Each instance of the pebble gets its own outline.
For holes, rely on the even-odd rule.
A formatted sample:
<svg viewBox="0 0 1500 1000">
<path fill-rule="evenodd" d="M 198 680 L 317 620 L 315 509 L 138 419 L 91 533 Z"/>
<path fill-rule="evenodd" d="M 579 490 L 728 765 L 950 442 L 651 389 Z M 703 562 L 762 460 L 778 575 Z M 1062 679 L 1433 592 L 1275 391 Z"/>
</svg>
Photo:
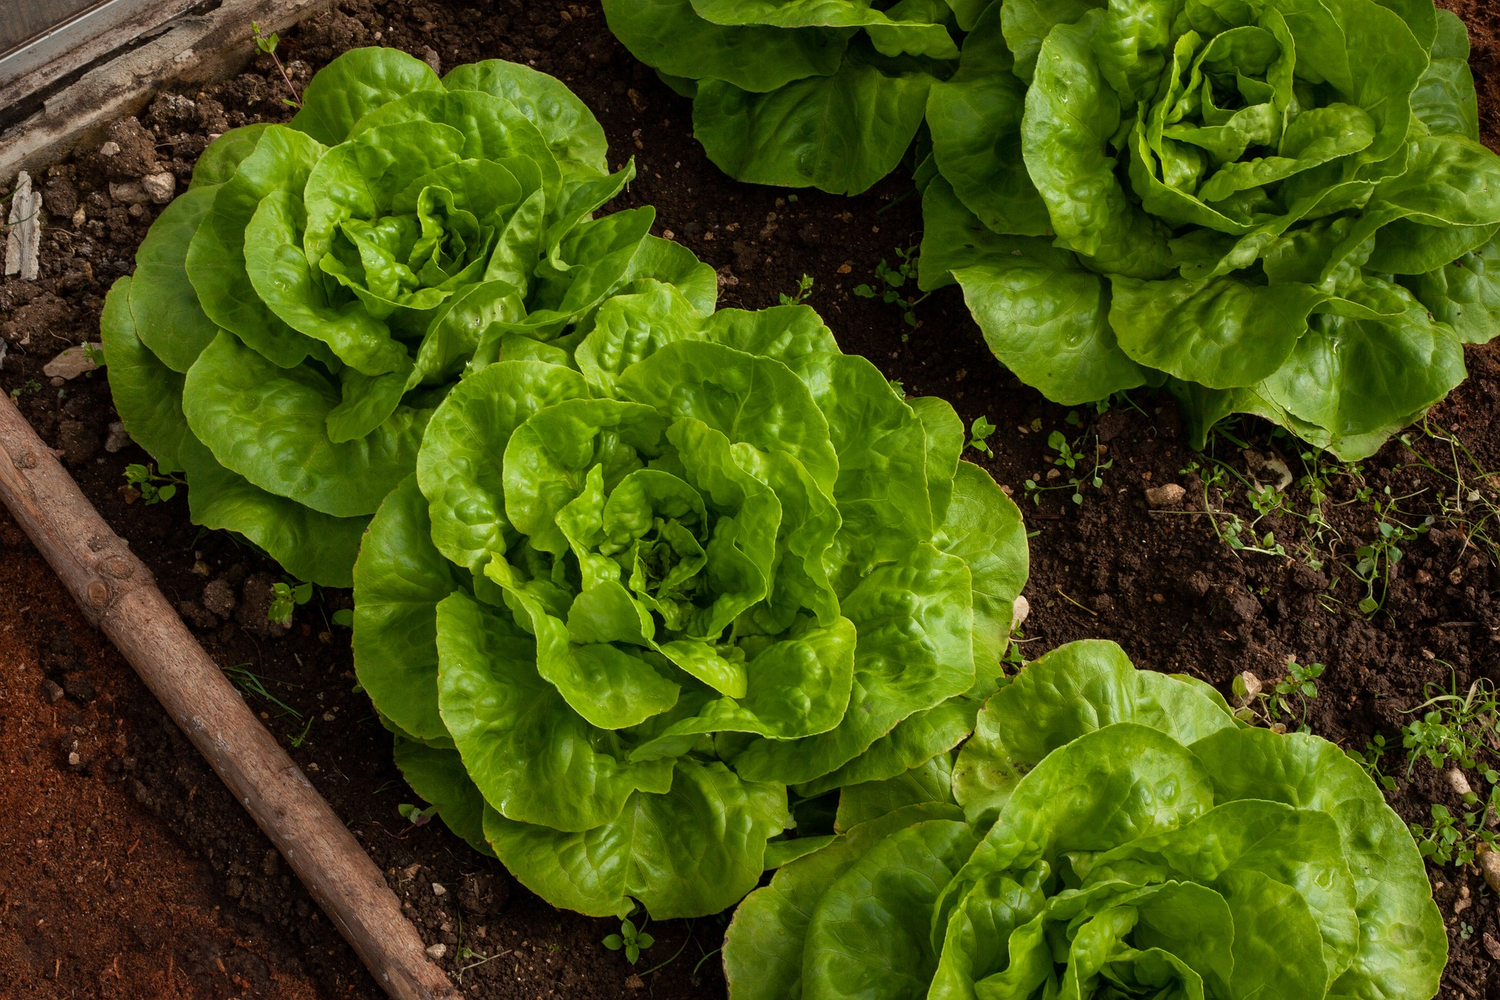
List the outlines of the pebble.
<svg viewBox="0 0 1500 1000">
<path fill-rule="evenodd" d="M 1028 600 L 1023 596 L 1017 596 L 1013 603 L 1013 619 L 1012 628 L 1019 628 L 1025 621 L 1029 615 L 1030 607 Z"/>
<path fill-rule="evenodd" d="M 127 205 L 136 205 L 145 203 L 151 199 L 141 181 L 132 180 L 121 182 L 109 182 L 108 189 L 110 198 L 115 202 Z"/>
<path fill-rule="evenodd" d="M 1489 849 L 1488 845 L 1481 843 L 1476 853 L 1475 860 L 1482 872 L 1485 880 L 1492 891 L 1500 892 L 1500 855 Z"/>
<path fill-rule="evenodd" d="M 447 891 L 445 887 L 438 883 L 432 883 L 432 890 L 435 896 L 441 897 L 445 895 Z"/>
<path fill-rule="evenodd" d="M 129 446 L 131 439 L 122 422 L 116 421 L 109 424 L 106 440 L 104 445 L 106 452 L 113 454 L 118 452 Z"/>
<path fill-rule="evenodd" d="M 447 946 L 442 943 L 437 943 L 430 946 L 425 949 L 427 955 L 431 958 L 435 960 L 443 958 L 447 951 Z"/>
<path fill-rule="evenodd" d="M 1186 492 L 1184 488 L 1177 484 L 1171 483 L 1145 489 L 1145 495 L 1148 506 L 1155 508 L 1173 507 L 1180 504 Z"/>
<path fill-rule="evenodd" d="M 43 373 L 50 378 L 72 379 L 83 373 L 95 370 L 99 367 L 95 358 L 102 354 L 102 344 L 96 342 L 67 348 L 43 366 Z"/>
<path fill-rule="evenodd" d="M 55 704 L 63 698 L 65 694 L 63 688 L 51 679 L 45 679 L 42 684 L 42 691 L 44 696 L 49 703 Z"/>
<path fill-rule="evenodd" d="M 164 204 L 170 201 L 174 195 L 176 186 L 176 178 L 172 172 L 164 170 L 146 175 L 141 179 L 140 184 L 145 194 L 149 196 L 152 202 L 158 204 Z"/>
</svg>

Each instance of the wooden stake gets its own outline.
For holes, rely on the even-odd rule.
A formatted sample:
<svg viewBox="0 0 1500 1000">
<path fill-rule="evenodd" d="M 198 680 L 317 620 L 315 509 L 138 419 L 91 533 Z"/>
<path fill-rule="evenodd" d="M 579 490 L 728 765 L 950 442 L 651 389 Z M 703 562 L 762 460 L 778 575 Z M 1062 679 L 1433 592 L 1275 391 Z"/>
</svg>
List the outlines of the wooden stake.
<svg viewBox="0 0 1500 1000">
<path fill-rule="evenodd" d="M 396 1000 L 456 1000 L 459 996 L 443 972 L 426 957 L 422 941 L 371 859 L 194 638 L 154 582 L 152 574 L 107 525 L 7 396 L 0 392 L 0 497 L 91 621 L 111 639 L 153 693 L 283 855 L 386 992 Z"/>
</svg>

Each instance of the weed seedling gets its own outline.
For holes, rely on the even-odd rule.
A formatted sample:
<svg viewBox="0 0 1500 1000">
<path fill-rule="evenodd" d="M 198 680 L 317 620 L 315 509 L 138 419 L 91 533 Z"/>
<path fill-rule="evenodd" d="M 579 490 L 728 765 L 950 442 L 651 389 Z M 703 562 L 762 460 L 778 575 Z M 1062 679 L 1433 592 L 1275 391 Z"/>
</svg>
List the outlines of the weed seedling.
<svg viewBox="0 0 1500 1000">
<path fill-rule="evenodd" d="M 237 664 L 223 669 L 224 674 L 243 691 L 263 699 L 274 705 L 287 715 L 299 720 L 303 718 L 302 713 L 293 708 L 270 693 L 262 678 L 252 672 L 247 664 Z"/>
<path fill-rule="evenodd" d="M 1402 743 L 1408 754 L 1408 775 L 1419 759 L 1438 771 L 1476 772 L 1488 790 L 1484 794 L 1467 787 L 1466 779 L 1457 785 L 1465 809 L 1457 816 L 1439 802 L 1430 806 L 1431 824 L 1413 823 L 1409 826 L 1423 856 L 1439 864 L 1469 864 L 1482 845 L 1494 847 L 1500 839 L 1490 828 L 1489 820 L 1500 810 L 1500 771 L 1494 766 L 1496 737 L 1500 734 L 1500 704 L 1493 685 L 1485 679 L 1476 680 L 1463 695 L 1458 692 L 1456 681 L 1449 690 L 1431 697 L 1411 711 L 1422 715 L 1402 729 Z"/>
<path fill-rule="evenodd" d="M 654 943 L 654 937 L 645 931 L 645 923 L 638 929 L 632 920 L 626 918 L 622 920 L 620 933 L 608 935 L 603 941 L 604 946 L 611 951 L 619 951 L 623 949 L 628 962 L 633 966 L 639 961 L 642 951 L 651 947 Z"/>
<path fill-rule="evenodd" d="M 313 587 L 311 583 L 299 583 L 283 581 L 273 584 L 273 598 L 267 610 L 267 618 L 269 622 L 285 627 L 290 626 L 293 613 L 296 606 L 306 604 L 312 596 Z"/>
<path fill-rule="evenodd" d="M 1072 488 L 1072 502 L 1082 506 L 1084 486 L 1103 489 L 1103 472 L 1112 468 L 1114 459 L 1103 459 L 1104 448 L 1095 436 L 1092 448 L 1092 468 L 1089 467 L 1090 459 L 1085 435 L 1071 441 L 1060 431 L 1052 431 L 1048 438 L 1048 448 L 1057 454 L 1049 460 L 1056 470 L 1072 473 L 1057 485 L 1045 486 L 1032 479 L 1025 480 L 1022 487 L 1035 504 L 1040 504 L 1041 495 L 1052 490 Z M 1074 410 L 1068 422 L 1077 425 L 1080 421 Z"/>
<path fill-rule="evenodd" d="M 400 803 L 397 808 L 400 815 L 414 826 L 422 826 L 427 824 L 431 818 L 438 811 L 436 806 L 429 806 L 425 809 L 410 803 Z"/>
<path fill-rule="evenodd" d="M 995 425 L 991 424 L 985 416 L 981 415 L 974 420 L 971 426 L 969 447 L 988 455 L 993 456 L 993 449 L 987 444 L 987 439 L 992 436 L 997 429 Z"/>
<path fill-rule="evenodd" d="M 1397 518 L 1397 498 L 1391 498 L 1388 486 L 1385 490 L 1387 498 L 1374 500 L 1374 508 L 1377 519 L 1377 533 L 1373 540 L 1356 551 L 1356 563 L 1353 569 L 1355 575 L 1365 586 L 1366 594 L 1358 603 L 1359 610 L 1366 615 L 1372 615 L 1383 605 L 1395 567 L 1403 557 L 1403 546 L 1429 531 L 1435 519 L 1430 516 L 1416 526 L 1406 524 Z"/>
<path fill-rule="evenodd" d="M 782 306 L 804 303 L 810 296 L 814 285 L 814 278 L 805 273 L 799 280 L 796 292 L 791 295 L 781 293 L 779 299 Z"/>
<path fill-rule="evenodd" d="M 1295 719 L 1298 732 L 1307 733 L 1311 731 L 1306 721 L 1310 702 L 1319 695 L 1316 680 L 1325 670 L 1324 664 L 1302 665 L 1290 658 L 1286 664 L 1286 673 L 1267 690 L 1258 678 L 1246 671 L 1236 676 L 1231 685 L 1237 708 L 1236 716 L 1247 722 L 1263 721 L 1275 731 L 1286 732 L 1287 720 Z"/>
<path fill-rule="evenodd" d="M 171 500 L 176 494 L 178 486 L 186 484 L 183 480 L 175 476 L 158 473 L 153 465 L 129 464 L 124 473 L 127 484 L 138 491 L 144 504 L 150 505 Z"/>
<path fill-rule="evenodd" d="M 904 291 L 908 282 L 915 284 L 918 272 L 918 246 L 907 249 L 897 248 L 895 252 L 899 262 L 894 268 L 883 258 L 877 266 L 876 275 L 881 287 L 873 287 L 868 284 L 860 284 L 854 288 L 854 294 L 863 298 L 881 298 L 885 303 L 897 305 L 902 312 L 904 322 L 914 329 L 920 326 L 914 309 L 932 293 L 917 295 Z"/>
<path fill-rule="evenodd" d="M 26 397 L 38 394 L 43 388 L 42 383 L 33 378 L 28 380 L 20 386 L 13 388 L 10 392 L 10 396 L 13 401 L 17 402 Z"/>
<path fill-rule="evenodd" d="M 283 99 L 283 104 L 301 110 L 302 102 L 292 81 L 285 67 L 276 52 L 279 42 L 279 35 L 275 33 L 264 35 L 258 23 L 252 22 L 253 41 L 259 51 L 271 57 L 291 95 L 290 99 Z"/>
<path fill-rule="evenodd" d="M 1286 663 L 1287 675 L 1275 684 L 1273 701 L 1278 715 L 1284 714 L 1289 717 L 1294 715 L 1298 716 L 1298 731 L 1304 733 L 1311 732 L 1306 722 L 1310 701 L 1318 696 L 1316 680 L 1324 672 L 1325 666 L 1319 663 L 1302 665 L 1293 660 Z M 1294 699 L 1297 707 L 1293 707 Z"/>
</svg>

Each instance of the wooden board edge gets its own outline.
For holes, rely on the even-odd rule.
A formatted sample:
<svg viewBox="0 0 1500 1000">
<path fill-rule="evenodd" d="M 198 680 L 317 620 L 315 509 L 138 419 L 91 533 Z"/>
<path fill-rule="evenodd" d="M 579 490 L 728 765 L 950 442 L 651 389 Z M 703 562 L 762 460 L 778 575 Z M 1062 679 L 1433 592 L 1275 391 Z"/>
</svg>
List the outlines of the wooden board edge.
<svg viewBox="0 0 1500 1000">
<path fill-rule="evenodd" d="M 228 76 L 251 57 L 252 22 L 259 23 L 265 32 L 281 31 L 332 6 L 333 0 L 228 0 L 208 14 L 184 16 L 151 42 L 99 65 L 44 103 L 43 109 L 0 134 L 0 184 L 8 185 L 20 170 L 35 171 L 53 162 L 84 141 L 102 132 L 110 123 L 139 110 L 166 84 L 179 81 L 203 82 Z"/>
</svg>

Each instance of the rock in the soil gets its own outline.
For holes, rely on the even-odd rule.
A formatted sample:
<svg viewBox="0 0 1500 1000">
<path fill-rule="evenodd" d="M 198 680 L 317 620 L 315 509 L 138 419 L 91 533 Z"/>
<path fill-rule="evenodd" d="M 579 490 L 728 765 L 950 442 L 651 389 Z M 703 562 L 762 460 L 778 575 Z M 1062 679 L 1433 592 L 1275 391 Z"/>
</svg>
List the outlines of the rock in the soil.
<svg viewBox="0 0 1500 1000">
<path fill-rule="evenodd" d="M 141 179 L 140 184 L 144 192 L 154 204 L 165 204 L 173 199 L 176 186 L 176 179 L 172 172 L 164 170 L 144 175 Z"/>
<path fill-rule="evenodd" d="M 118 452 L 129 446 L 131 439 L 122 422 L 116 421 L 109 424 L 107 436 L 104 445 L 106 452 L 113 454 Z"/>
<path fill-rule="evenodd" d="M 43 697 L 50 704 L 55 704 L 61 700 L 65 695 L 64 688 L 51 679 L 45 679 L 41 685 Z"/>
<path fill-rule="evenodd" d="M 131 181 L 161 169 L 157 154 L 155 136 L 134 117 L 128 117 L 113 123 L 108 130 L 107 141 L 100 149 L 101 163 L 109 179 L 115 181 Z"/>
<path fill-rule="evenodd" d="M 27 172 L 20 171 L 12 195 L 6 235 L 5 275 L 18 275 L 24 281 L 35 281 L 39 273 L 39 261 L 42 199 L 39 193 L 33 192 L 31 178 Z"/>
<path fill-rule="evenodd" d="M 108 187 L 110 199 L 118 204 L 129 205 L 141 205 L 150 201 L 150 197 L 141 181 L 136 179 L 119 182 L 110 182 Z"/>
<path fill-rule="evenodd" d="M 1025 622 L 1029 615 L 1030 608 L 1028 600 L 1023 596 L 1018 595 L 1013 604 L 1013 619 L 1012 628 L 1018 628 Z"/>
<path fill-rule="evenodd" d="M 98 369 L 96 358 L 102 355 L 102 344 L 96 342 L 67 348 L 43 366 L 43 373 L 50 378 L 62 378 L 69 381 L 81 374 Z"/>
<path fill-rule="evenodd" d="M 1148 506 L 1156 509 L 1174 507 L 1180 504 L 1186 492 L 1184 488 L 1177 484 L 1164 484 L 1160 486 L 1146 488 L 1145 493 Z"/>
<path fill-rule="evenodd" d="M 1476 852 L 1475 860 L 1482 872 L 1485 880 L 1492 891 L 1500 892 L 1500 855 L 1489 849 L 1488 845 L 1481 843 Z"/>
<path fill-rule="evenodd" d="M 444 957 L 447 951 L 447 946 L 442 943 L 437 943 L 429 946 L 425 950 L 427 955 L 434 960 L 438 960 Z"/>
<path fill-rule="evenodd" d="M 421 55 L 421 59 L 430 66 L 435 74 L 441 75 L 441 60 L 438 52 L 429 46 L 423 49 Z"/>
</svg>

